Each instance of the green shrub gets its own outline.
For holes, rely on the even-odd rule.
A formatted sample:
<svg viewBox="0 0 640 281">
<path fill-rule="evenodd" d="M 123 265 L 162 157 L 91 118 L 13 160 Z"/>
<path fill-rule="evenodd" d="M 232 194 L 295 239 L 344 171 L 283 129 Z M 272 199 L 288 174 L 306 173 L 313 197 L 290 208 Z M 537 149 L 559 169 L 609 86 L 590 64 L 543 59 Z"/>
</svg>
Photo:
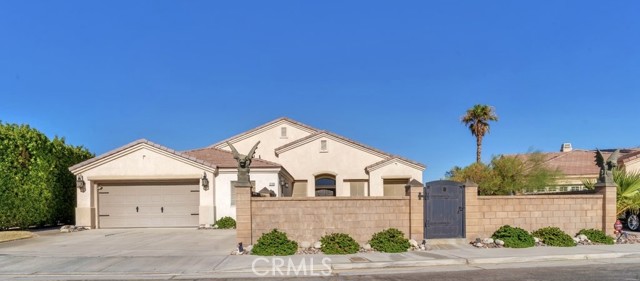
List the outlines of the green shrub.
<svg viewBox="0 0 640 281">
<path fill-rule="evenodd" d="M 373 249 L 382 252 L 392 253 L 405 252 L 410 248 L 410 244 L 408 239 L 406 239 L 404 233 L 399 230 L 394 228 L 390 228 L 374 234 L 369 242 Z"/>
<path fill-rule="evenodd" d="M 557 227 L 544 227 L 533 232 L 532 235 L 536 237 L 541 239 L 544 244 L 548 246 L 565 247 L 572 247 L 576 246 L 576 244 L 572 237 Z"/>
<path fill-rule="evenodd" d="M 288 239 L 286 233 L 273 229 L 271 232 L 265 233 L 258 239 L 252 250 L 254 254 L 262 256 L 281 256 L 292 255 L 296 253 L 298 246 L 297 242 Z"/>
<path fill-rule="evenodd" d="M 610 245 L 614 244 L 614 238 L 605 234 L 606 233 L 601 230 L 595 229 L 583 229 L 578 232 L 578 235 L 582 234 L 587 236 L 588 239 L 593 242 Z"/>
<path fill-rule="evenodd" d="M 64 138 L 55 137 L 51 139 L 39 131 L 27 125 L 19 125 L 0 122 L 0 230 L 16 227 L 25 228 L 36 226 L 66 224 L 74 224 L 74 219 L 76 203 L 76 177 L 69 171 L 69 167 L 94 156 L 86 148 L 66 144 Z"/>
<path fill-rule="evenodd" d="M 333 233 L 324 236 L 320 238 L 322 252 L 326 254 L 353 254 L 358 252 L 360 248 L 359 244 L 351 237 L 347 234 L 341 233 Z"/>
<path fill-rule="evenodd" d="M 236 221 L 232 217 L 226 216 L 221 218 L 215 223 L 215 227 L 216 225 L 218 229 L 235 229 L 236 227 Z"/>
<path fill-rule="evenodd" d="M 535 244 L 533 236 L 523 229 L 518 227 L 512 227 L 508 225 L 504 225 L 494 232 L 492 239 L 499 239 L 505 242 L 504 246 L 511 248 L 522 248 L 533 247 Z"/>
</svg>

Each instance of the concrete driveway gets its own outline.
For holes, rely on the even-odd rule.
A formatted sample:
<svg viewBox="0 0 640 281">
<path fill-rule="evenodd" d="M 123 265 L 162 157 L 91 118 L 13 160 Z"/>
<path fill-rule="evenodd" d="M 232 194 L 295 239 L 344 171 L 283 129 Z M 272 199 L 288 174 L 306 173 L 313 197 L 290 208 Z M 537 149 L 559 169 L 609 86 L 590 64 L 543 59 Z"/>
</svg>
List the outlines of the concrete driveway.
<svg viewBox="0 0 640 281">
<path fill-rule="evenodd" d="M 158 229 L 113 229 L 107 230 L 99 229 L 72 233 L 61 233 L 57 231 L 45 231 L 37 233 L 38 237 L 30 239 L 0 243 L 0 279 L 6 279 L 59 280 L 76 279 L 71 277 L 76 276 L 82 279 L 101 279 L 105 277 L 114 278 L 120 275 L 132 277 L 131 274 L 157 278 L 193 273 L 205 274 L 212 271 L 219 264 L 229 257 L 230 252 L 235 249 L 235 230 Z"/>
</svg>

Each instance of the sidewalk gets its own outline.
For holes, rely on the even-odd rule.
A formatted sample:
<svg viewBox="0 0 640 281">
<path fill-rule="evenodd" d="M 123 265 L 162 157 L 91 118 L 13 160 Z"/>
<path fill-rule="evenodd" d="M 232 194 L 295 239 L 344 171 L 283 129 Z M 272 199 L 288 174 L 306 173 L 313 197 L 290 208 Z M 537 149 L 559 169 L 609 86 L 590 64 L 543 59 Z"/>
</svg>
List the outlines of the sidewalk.
<svg viewBox="0 0 640 281">
<path fill-rule="evenodd" d="M 401 253 L 397 254 L 373 253 L 346 255 L 299 255 L 283 257 L 238 256 L 214 255 L 152 257 L 148 256 L 114 256 L 65 258 L 29 257 L 0 254 L 0 279 L 47 280 L 154 279 L 158 280 L 181 279 L 269 277 L 339 275 L 343 274 L 354 275 L 371 273 L 374 269 L 388 271 L 401 269 L 406 270 L 421 270 L 428 268 L 447 270 L 454 270 L 464 267 L 487 265 L 525 265 L 532 262 L 567 261 L 585 261 L 621 258 L 640 258 L 640 244 L 581 246 L 568 248 L 548 247 L 540 247 L 521 249 L 480 249 L 467 245 L 457 245 L 451 249 Z M 63 273 L 59 268 L 66 268 Z"/>
</svg>

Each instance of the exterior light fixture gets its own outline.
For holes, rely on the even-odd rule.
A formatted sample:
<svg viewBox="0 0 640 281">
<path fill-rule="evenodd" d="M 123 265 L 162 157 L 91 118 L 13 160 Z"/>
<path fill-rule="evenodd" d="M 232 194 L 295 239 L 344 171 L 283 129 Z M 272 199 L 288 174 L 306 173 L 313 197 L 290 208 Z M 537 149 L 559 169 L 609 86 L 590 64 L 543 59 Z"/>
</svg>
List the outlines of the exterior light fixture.
<svg viewBox="0 0 640 281">
<path fill-rule="evenodd" d="M 203 189 L 203 190 L 207 191 L 209 188 L 209 181 L 207 177 L 206 172 L 204 172 L 204 174 L 202 178 L 201 177 L 201 182 Z"/>
<path fill-rule="evenodd" d="M 77 178 L 76 182 L 76 186 L 81 192 L 85 192 L 86 190 L 84 179 L 83 179 L 82 175 L 78 175 Z"/>
</svg>

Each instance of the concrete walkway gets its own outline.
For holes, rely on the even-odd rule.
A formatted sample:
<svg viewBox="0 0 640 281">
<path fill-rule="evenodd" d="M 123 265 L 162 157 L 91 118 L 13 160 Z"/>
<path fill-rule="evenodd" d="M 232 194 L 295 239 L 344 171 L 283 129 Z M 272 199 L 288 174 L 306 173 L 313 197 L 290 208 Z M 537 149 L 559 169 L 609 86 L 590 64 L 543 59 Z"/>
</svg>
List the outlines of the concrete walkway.
<svg viewBox="0 0 640 281">
<path fill-rule="evenodd" d="M 234 238 L 233 232 L 184 230 L 95 230 L 65 234 L 42 234 L 37 238 L 0 244 L 0 280 L 72 280 L 163 279 L 240 278 L 261 277 L 345 275 L 370 273 L 374 271 L 413 270 L 423 270 L 429 268 L 436 270 L 459 270 L 469 266 L 546 264 L 567 261 L 579 262 L 583 261 L 633 259 L 640 259 L 640 245 L 582 246 L 569 248 L 541 247 L 522 249 L 477 249 L 467 245 L 458 245 L 439 250 L 395 254 L 373 253 L 338 256 L 334 255 L 300 255 L 285 257 L 229 256 Z"/>
</svg>

